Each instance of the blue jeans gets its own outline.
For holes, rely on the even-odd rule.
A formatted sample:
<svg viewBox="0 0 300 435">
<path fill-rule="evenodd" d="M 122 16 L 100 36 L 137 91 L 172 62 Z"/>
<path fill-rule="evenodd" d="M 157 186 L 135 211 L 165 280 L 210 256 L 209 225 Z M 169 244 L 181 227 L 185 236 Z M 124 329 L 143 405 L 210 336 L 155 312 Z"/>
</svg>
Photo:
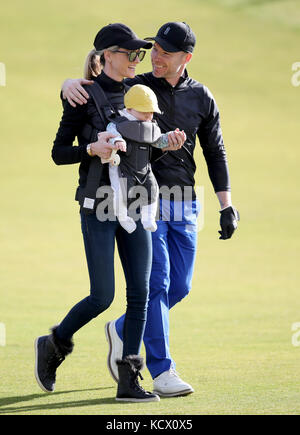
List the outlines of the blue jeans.
<svg viewBox="0 0 300 435">
<path fill-rule="evenodd" d="M 113 301 L 115 289 L 114 272 L 114 249 L 116 240 L 121 261 L 126 281 L 126 290 L 127 308 L 123 326 L 124 342 L 123 356 L 139 353 L 145 326 L 147 310 L 147 305 L 152 258 L 152 251 L 151 234 L 143 229 L 140 221 L 136 222 L 137 228 L 133 233 L 129 234 L 119 225 L 118 221 L 110 221 L 100 222 L 95 214 L 87 215 L 81 214 L 81 224 L 90 280 L 90 294 L 74 306 L 58 326 L 57 333 L 58 337 L 63 340 L 70 340 L 74 333 L 91 320 L 107 309 Z"/>
<path fill-rule="evenodd" d="M 169 342 L 169 310 L 185 297 L 190 292 L 196 254 L 197 242 L 197 218 L 199 210 L 199 201 L 179 202 L 161 200 L 161 219 L 157 222 L 158 230 L 152 234 L 153 260 L 150 281 L 150 288 L 146 326 L 144 336 L 144 341 L 146 352 L 146 360 L 147 366 L 153 378 L 165 371 L 169 370 L 171 366 L 175 368 L 175 363 L 170 355 Z M 119 337 L 123 338 L 122 332 L 125 315 L 116 321 L 116 327 Z"/>
</svg>

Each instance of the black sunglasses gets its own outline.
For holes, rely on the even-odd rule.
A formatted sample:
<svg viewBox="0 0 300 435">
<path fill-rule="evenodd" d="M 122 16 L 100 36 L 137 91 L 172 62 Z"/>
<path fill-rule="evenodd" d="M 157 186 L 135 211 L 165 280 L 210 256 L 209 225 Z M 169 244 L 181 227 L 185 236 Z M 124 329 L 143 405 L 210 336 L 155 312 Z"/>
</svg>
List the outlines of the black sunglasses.
<svg viewBox="0 0 300 435">
<path fill-rule="evenodd" d="M 138 56 L 139 61 L 142 61 L 144 59 L 146 52 L 145 50 L 136 51 L 132 51 L 128 52 L 119 50 L 114 50 L 113 52 L 123 53 L 127 55 L 130 62 L 134 62 L 137 58 Z"/>
</svg>

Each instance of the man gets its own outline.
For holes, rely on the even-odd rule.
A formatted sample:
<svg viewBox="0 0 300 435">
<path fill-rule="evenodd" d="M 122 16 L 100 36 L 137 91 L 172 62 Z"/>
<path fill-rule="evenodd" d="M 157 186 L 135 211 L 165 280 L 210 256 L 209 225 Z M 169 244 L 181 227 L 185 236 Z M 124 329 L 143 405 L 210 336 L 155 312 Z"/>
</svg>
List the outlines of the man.
<svg viewBox="0 0 300 435">
<path fill-rule="evenodd" d="M 168 22 L 161 27 L 154 38 L 147 38 L 155 41 L 151 54 L 153 71 L 126 81 L 127 85 L 142 84 L 147 85 L 156 93 L 161 112 L 156 119 L 163 133 L 178 128 L 185 131 L 187 139 L 181 150 L 164 152 L 156 149 L 152 157 L 152 167 L 161 191 L 160 210 L 160 219 L 157 223 L 158 229 L 152 234 L 153 252 L 153 260 L 150 284 L 150 291 L 144 340 L 147 366 L 154 381 L 154 392 L 165 397 L 184 395 L 194 392 L 192 386 L 180 379 L 175 370 L 175 363 L 170 355 L 169 342 L 169 310 L 190 292 L 196 254 L 197 234 L 196 218 L 199 209 L 194 188 L 195 182 L 194 177 L 196 166 L 193 155 L 198 135 L 207 165 L 210 178 L 221 206 L 220 230 L 220 240 L 229 239 L 237 227 L 238 213 L 232 205 L 227 160 L 220 126 L 219 113 L 215 100 L 209 90 L 203 85 L 187 76 L 186 66 L 191 60 L 196 41 L 194 33 L 185 22 Z M 108 367 L 114 379 L 117 380 L 117 370 L 115 361 L 122 353 L 122 337 L 124 325 L 124 316 L 106 325 L 106 334 L 109 345 Z M 81 85 L 91 83 L 84 80 L 67 80 L 63 86 L 63 92 L 71 104 L 77 103 L 84 104 L 88 95 Z M 170 192 L 174 193 L 174 198 L 170 198 Z M 186 192 L 191 193 L 187 199 Z"/>
</svg>

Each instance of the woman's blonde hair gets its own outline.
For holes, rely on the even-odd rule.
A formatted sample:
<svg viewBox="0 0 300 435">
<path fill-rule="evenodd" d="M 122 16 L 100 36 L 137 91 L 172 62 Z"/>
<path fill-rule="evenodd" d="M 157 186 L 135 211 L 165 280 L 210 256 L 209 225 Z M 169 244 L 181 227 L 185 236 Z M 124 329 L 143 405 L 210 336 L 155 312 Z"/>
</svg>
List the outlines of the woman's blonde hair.
<svg viewBox="0 0 300 435">
<path fill-rule="evenodd" d="M 107 50 L 112 51 L 118 50 L 119 46 L 113 46 L 109 47 L 104 50 L 98 51 L 94 49 L 89 52 L 85 61 L 84 70 L 84 78 L 90 80 L 91 80 L 96 77 L 101 73 L 102 68 L 105 64 L 104 51 Z"/>
</svg>

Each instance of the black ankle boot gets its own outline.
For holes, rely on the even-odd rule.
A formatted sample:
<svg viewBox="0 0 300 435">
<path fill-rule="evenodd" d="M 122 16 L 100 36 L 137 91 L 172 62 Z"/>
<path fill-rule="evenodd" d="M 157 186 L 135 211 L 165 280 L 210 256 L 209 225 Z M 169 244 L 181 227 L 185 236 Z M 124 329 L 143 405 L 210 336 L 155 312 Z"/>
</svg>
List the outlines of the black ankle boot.
<svg viewBox="0 0 300 435">
<path fill-rule="evenodd" d="M 139 385 L 138 378 L 139 375 L 141 378 L 140 371 L 143 366 L 143 360 L 141 356 L 135 355 L 130 355 L 121 360 L 116 361 L 118 368 L 119 379 L 116 399 L 117 401 L 136 402 L 147 402 L 158 401 L 160 400 L 159 396 L 146 391 Z"/>
<path fill-rule="evenodd" d="M 35 341 L 35 351 L 36 355 L 35 372 L 35 376 L 38 383 L 42 390 L 46 392 L 53 392 L 54 390 L 56 378 L 56 370 L 60 364 L 64 361 L 65 357 L 72 352 L 74 346 L 72 341 L 63 341 L 58 338 L 56 332 L 57 327 L 51 329 L 52 333 L 50 335 L 38 337 Z"/>
</svg>

